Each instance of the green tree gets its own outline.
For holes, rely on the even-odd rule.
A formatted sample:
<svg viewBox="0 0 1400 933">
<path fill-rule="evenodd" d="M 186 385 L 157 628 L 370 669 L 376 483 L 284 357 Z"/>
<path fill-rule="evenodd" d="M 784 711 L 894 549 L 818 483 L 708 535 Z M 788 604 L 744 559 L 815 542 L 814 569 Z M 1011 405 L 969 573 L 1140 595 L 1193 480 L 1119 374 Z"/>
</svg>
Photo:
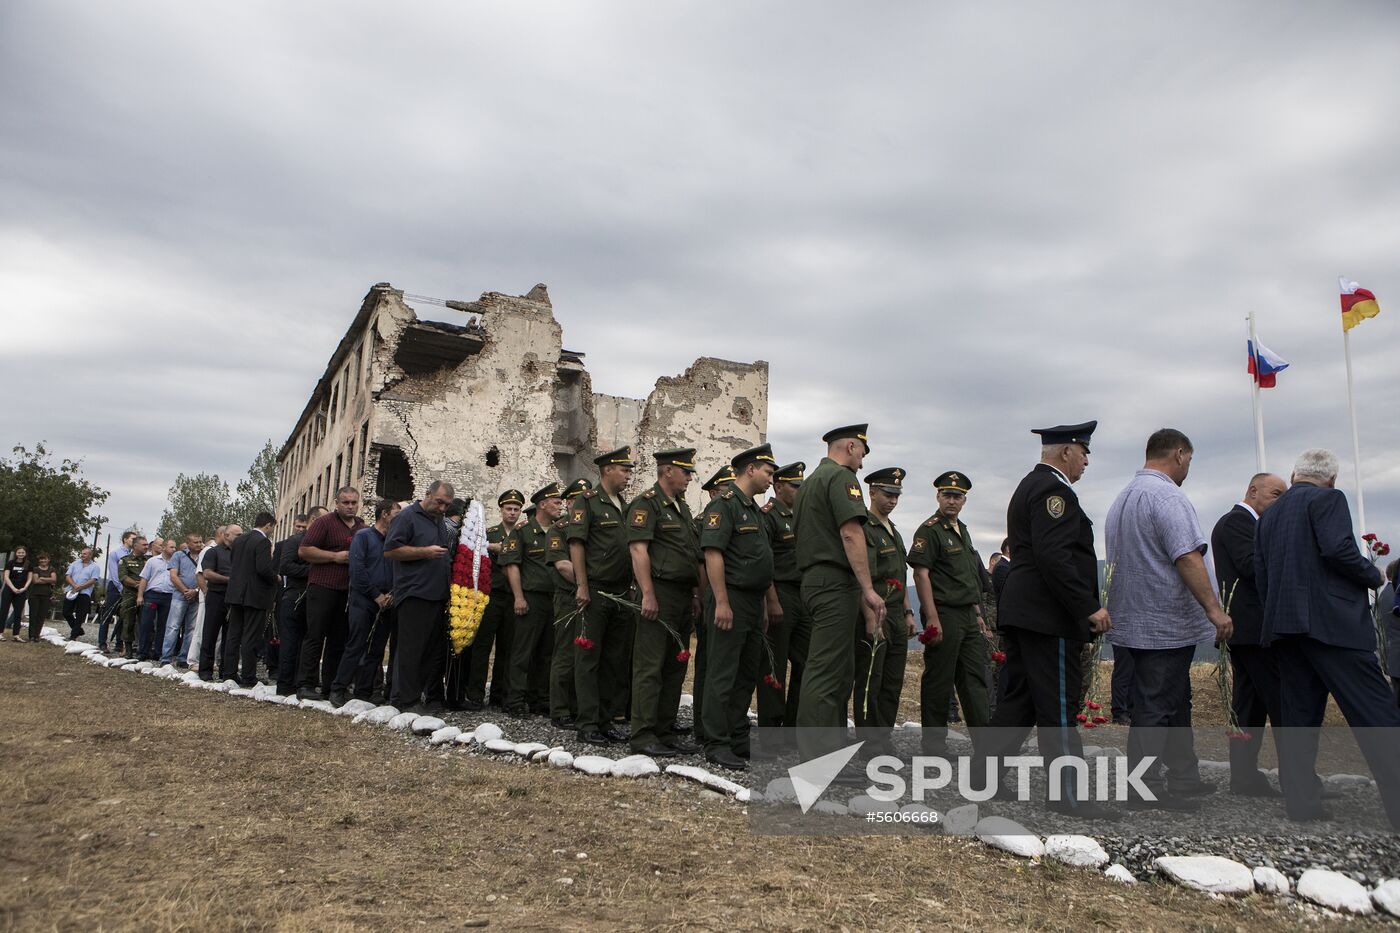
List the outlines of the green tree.
<svg viewBox="0 0 1400 933">
<path fill-rule="evenodd" d="M 208 537 L 216 527 L 234 520 L 229 485 L 217 475 L 201 473 L 191 476 L 180 473 L 168 493 L 168 507 L 162 514 L 156 533 L 163 537 L 175 536 L 181 537 L 189 533 L 199 533 Z"/>
<path fill-rule="evenodd" d="M 275 514 L 278 491 L 278 479 L 277 448 L 270 438 L 258 453 L 250 467 L 247 476 L 237 484 L 237 493 L 233 505 L 232 520 L 250 528 L 257 513 L 263 511 Z"/>
<path fill-rule="evenodd" d="M 56 466 L 50 461 L 50 452 L 43 441 L 32 452 L 21 446 L 13 447 L 13 459 L 0 459 L 0 551 L 9 551 L 21 543 L 29 549 L 31 560 L 39 551 L 48 551 L 58 567 L 75 555 L 87 539 L 106 519 L 93 511 L 108 500 L 109 493 L 81 477 L 81 462 L 64 459 Z"/>
</svg>

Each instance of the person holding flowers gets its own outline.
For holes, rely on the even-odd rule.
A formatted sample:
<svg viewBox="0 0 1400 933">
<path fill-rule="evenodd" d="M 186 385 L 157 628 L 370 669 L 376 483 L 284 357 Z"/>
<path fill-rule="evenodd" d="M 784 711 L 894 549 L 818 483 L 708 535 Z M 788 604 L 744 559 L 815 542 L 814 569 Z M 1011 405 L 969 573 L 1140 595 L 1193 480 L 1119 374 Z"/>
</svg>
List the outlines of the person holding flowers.
<svg viewBox="0 0 1400 933">
<path fill-rule="evenodd" d="M 767 599 L 775 603 L 772 548 L 754 497 L 769 490 L 777 464 L 768 443 L 741 452 L 731 460 L 736 477 L 731 486 L 710 502 L 703 515 L 700 545 L 704 552 L 707 578 L 713 596 L 714 611 L 706 649 L 710 654 L 704 689 L 703 722 L 706 760 L 729 770 L 746 770 L 750 750 L 748 708 L 757 683 Z"/>
<path fill-rule="evenodd" d="M 562 509 L 563 491 L 557 480 L 536 491 L 532 496 L 526 519 L 514 528 L 504 542 L 498 564 L 504 568 L 511 595 L 515 629 L 512 638 L 509 690 L 505 699 L 505 711 L 514 715 L 547 714 L 549 706 L 549 675 L 553 646 L 552 632 L 554 619 L 553 593 L 554 585 L 547 562 L 549 531 Z"/>
<path fill-rule="evenodd" d="M 800 694 L 801 677 L 807 654 L 811 624 L 801 598 L 801 576 L 796 559 L 796 537 L 793 507 L 805 473 L 805 462 L 798 461 L 780 467 L 776 471 L 770 499 L 761 507 L 774 553 L 774 585 L 778 602 L 778 612 L 770 611 L 765 637 L 769 651 L 763 659 L 757 699 L 758 722 L 762 726 L 795 726 Z"/>
<path fill-rule="evenodd" d="M 684 495 L 696 470 L 694 448 L 655 451 L 657 482 L 627 505 L 628 544 L 634 576 L 641 601 L 634 635 L 632 659 L 630 746 L 634 752 L 659 758 L 693 753 L 699 750 L 674 732 L 682 687 L 689 659 L 689 646 L 697 600 L 701 554 L 694 522 Z"/>
<path fill-rule="evenodd" d="M 940 757 L 946 753 L 949 698 L 955 689 L 968 729 L 979 729 L 989 723 L 990 709 L 986 679 L 989 632 L 981 612 L 981 561 L 973 547 L 969 531 L 959 518 L 973 483 L 963 473 L 948 470 L 934 480 L 939 510 L 922 524 L 914 534 L 909 556 L 923 619 L 924 666 L 920 684 L 920 701 L 923 753 Z"/>
<path fill-rule="evenodd" d="M 872 640 L 861 628 L 856 631 L 855 648 L 854 721 L 857 727 L 872 730 L 871 743 L 885 753 L 893 753 L 891 734 L 896 721 L 908 650 L 908 641 L 916 632 L 913 610 L 909 607 L 907 582 L 908 570 L 906 545 L 890 517 L 902 492 L 903 468 L 894 467 L 869 472 L 864 479 L 870 489 L 869 519 L 864 526 L 871 575 L 877 590 L 885 598 L 886 612 L 881 632 Z"/>
<path fill-rule="evenodd" d="M 486 693 L 487 682 L 491 685 L 490 706 L 502 707 L 509 692 L 515 622 L 512 595 L 506 573 L 499 573 L 492 577 L 490 595 L 479 629 L 469 651 L 470 671 L 461 705 L 466 709 L 477 710 L 488 704 Z M 525 502 L 525 495 L 517 489 L 507 489 L 498 496 L 497 502 L 501 521 L 487 528 L 488 553 L 492 561 L 500 562 L 506 540 L 519 522 Z"/>
<path fill-rule="evenodd" d="M 584 493 L 572 503 L 567 534 L 571 567 L 575 577 L 575 605 L 583 610 L 581 632 L 575 639 L 575 682 L 578 704 L 577 730 L 580 742 L 599 746 L 627 741 L 611 724 L 616 714 L 626 710 L 626 697 L 630 688 L 629 661 L 632 633 L 632 613 L 623 600 L 631 585 L 632 570 L 625 520 L 626 503 L 620 495 L 630 481 L 634 466 L 629 445 L 595 457 L 600 473 L 599 488 Z"/>
<path fill-rule="evenodd" d="M 428 712 L 422 702 L 431 667 L 434 647 L 433 640 L 438 636 L 449 591 L 453 542 L 443 515 L 455 496 L 452 484 L 436 479 L 430 484 L 422 499 L 405 508 L 393 518 L 384 541 L 384 558 L 395 562 L 393 573 L 393 604 L 397 611 L 398 643 L 394 656 L 391 704 L 405 712 Z"/>
<path fill-rule="evenodd" d="M 575 604 L 576 585 L 570 558 L 566 532 L 570 519 L 569 507 L 576 498 L 594 487 L 593 483 L 584 477 L 573 481 L 564 492 L 560 514 L 549 532 L 546 558 L 554 585 L 554 623 L 552 627 L 552 649 L 549 698 L 551 724 L 557 728 L 570 730 L 576 726 L 578 707 L 575 685 L 574 640 L 580 627 L 579 622 L 582 612 Z"/>
</svg>

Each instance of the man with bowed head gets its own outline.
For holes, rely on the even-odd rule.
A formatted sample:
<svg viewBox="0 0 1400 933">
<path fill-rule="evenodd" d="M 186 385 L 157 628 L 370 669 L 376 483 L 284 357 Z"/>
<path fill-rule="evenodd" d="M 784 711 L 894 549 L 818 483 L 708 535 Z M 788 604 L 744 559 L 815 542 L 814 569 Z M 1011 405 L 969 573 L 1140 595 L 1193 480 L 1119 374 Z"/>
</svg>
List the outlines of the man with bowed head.
<svg viewBox="0 0 1400 933">
<path fill-rule="evenodd" d="M 437 479 L 428 488 L 423 498 L 399 512 L 390 523 L 383 545 L 383 557 L 394 562 L 392 604 L 397 609 L 398 645 L 394 654 L 391 703 L 404 712 L 427 713 L 422 697 L 430 688 L 429 681 L 433 665 L 434 639 L 439 637 L 444 610 L 450 592 L 451 562 L 454 542 L 444 516 L 454 497 L 454 488 L 448 483 Z"/>
<path fill-rule="evenodd" d="M 1288 819 L 1298 821 L 1330 819 L 1321 802 L 1321 787 L 1312 777 L 1328 694 L 1335 698 L 1368 762 L 1392 827 L 1400 829 L 1400 745 L 1396 738 L 1400 715 L 1379 665 L 1367 591 L 1384 585 L 1383 575 L 1358 550 L 1346 496 L 1334 487 L 1340 463 L 1331 451 L 1313 448 L 1300 455 L 1293 468 L 1292 485 L 1259 520 L 1254 556 L 1256 585 L 1264 605 L 1262 643 L 1275 651 L 1281 684 L 1280 779 Z"/>
</svg>

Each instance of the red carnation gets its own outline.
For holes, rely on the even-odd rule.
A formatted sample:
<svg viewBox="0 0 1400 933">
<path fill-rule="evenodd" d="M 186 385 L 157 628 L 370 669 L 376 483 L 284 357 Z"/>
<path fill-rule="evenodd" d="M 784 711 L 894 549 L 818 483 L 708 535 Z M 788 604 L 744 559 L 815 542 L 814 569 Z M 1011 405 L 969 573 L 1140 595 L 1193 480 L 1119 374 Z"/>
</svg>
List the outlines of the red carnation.
<svg viewBox="0 0 1400 933">
<path fill-rule="evenodd" d="M 1242 731 L 1231 732 L 1227 733 L 1227 737 L 1232 741 L 1249 741 L 1252 737 L 1250 733 L 1240 730 Z"/>
<path fill-rule="evenodd" d="M 763 681 L 765 685 L 774 689 L 781 689 L 781 684 L 775 676 L 771 673 L 764 676 Z"/>
<path fill-rule="evenodd" d="M 1101 705 L 1093 700 L 1088 700 L 1085 705 L 1088 709 L 1097 711 L 1101 709 Z"/>
<path fill-rule="evenodd" d="M 1101 715 L 1096 715 L 1098 716 L 1094 716 L 1092 720 L 1094 724 L 1104 724 L 1108 722 L 1108 718 Z"/>
<path fill-rule="evenodd" d="M 917 636 L 918 640 L 921 644 L 927 645 L 937 639 L 941 636 L 941 629 L 936 625 L 929 625 Z"/>
<path fill-rule="evenodd" d="M 681 649 L 676 656 L 676 660 L 683 663 L 688 661 L 690 658 L 690 652 L 686 649 Z"/>
<path fill-rule="evenodd" d="M 1096 727 L 1093 722 L 1088 722 L 1084 724 L 1084 729 L 1091 729 Z"/>
<path fill-rule="evenodd" d="M 895 591 L 901 591 L 904 587 L 903 583 L 899 580 L 895 578 L 885 578 L 883 582 Z"/>
<path fill-rule="evenodd" d="M 1088 718 L 1085 714 L 1081 713 L 1076 716 L 1077 721 L 1081 723 L 1088 723 Z"/>
<path fill-rule="evenodd" d="M 991 659 L 998 664 L 1003 664 L 1007 661 L 1007 656 L 1005 652 L 999 650 L 991 653 Z"/>
<path fill-rule="evenodd" d="M 1373 533 L 1367 533 L 1362 536 L 1364 541 L 1377 541 L 1377 535 Z"/>
<path fill-rule="evenodd" d="M 583 650 L 592 650 L 596 644 L 592 640 L 584 636 L 579 636 L 574 639 L 574 644 Z"/>
<path fill-rule="evenodd" d="M 1378 543 L 1375 548 L 1375 553 L 1380 556 L 1387 556 L 1390 552 L 1390 548 L 1388 544 L 1384 543 Z"/>
</svg>

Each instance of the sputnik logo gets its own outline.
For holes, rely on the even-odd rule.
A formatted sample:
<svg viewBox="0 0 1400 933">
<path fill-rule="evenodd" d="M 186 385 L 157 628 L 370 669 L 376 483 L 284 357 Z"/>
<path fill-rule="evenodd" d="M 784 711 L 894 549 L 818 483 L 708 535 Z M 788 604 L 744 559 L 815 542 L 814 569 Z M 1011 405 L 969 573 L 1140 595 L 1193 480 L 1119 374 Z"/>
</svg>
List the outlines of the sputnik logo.
<svg viewBox="0 0 1400 933">
<path fill-rule="evenodd" d="M 827 754 L 801 763 L 787 770 L 802 812 L 806 813 L 819 799 L 839 773 L 843 770 L 865 742 L 862 741 Z"/>
</svg>

